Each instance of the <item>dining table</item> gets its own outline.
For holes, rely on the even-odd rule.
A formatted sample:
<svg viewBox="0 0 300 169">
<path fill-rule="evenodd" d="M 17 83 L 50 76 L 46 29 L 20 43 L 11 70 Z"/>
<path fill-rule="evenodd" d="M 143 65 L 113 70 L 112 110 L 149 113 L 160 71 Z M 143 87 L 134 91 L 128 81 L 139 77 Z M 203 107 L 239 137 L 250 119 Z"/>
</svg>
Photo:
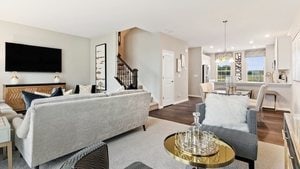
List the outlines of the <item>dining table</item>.
<svg viewBox="0 0 300 169">
<path fill-rule="evenodd" d="M 213 90 L 211 93 L 215 94 L 228 95 L 238 95 L 245 96 L 249 96 L 250 99 L 252 92 L 251 90 L 237 90 L 234 92 L 228 93 L 230 92 L 228 92 L 224 89 L 215 89 L 217 90 Z"/>
</svg>

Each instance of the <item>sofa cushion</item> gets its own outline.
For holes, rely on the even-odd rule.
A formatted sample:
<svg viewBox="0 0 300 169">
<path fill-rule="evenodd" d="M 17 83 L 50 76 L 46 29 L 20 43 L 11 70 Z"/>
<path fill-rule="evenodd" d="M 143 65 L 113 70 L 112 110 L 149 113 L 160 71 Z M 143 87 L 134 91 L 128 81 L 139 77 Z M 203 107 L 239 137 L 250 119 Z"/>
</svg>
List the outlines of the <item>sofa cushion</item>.
<svg viewBox="0 0 300 169">
<path fill-rule="evenodd" d="M 47 98 L 47 96 L 38 95 L 36 94 L 24 91 L 22 91 L 22 96 L 25 104 L 26 110 L 31 106 L 31 102 L 36 99 Z"/>
<path fill-rule="evenodd" d="M 234 128 L 238 128 L 240 127 L 235 127 L 246 123 L 246 114 L 247 110 L 248 98 L 247 96 L 233 96 L 214 94 L 208 94 L 206 99 L 205 101 L 206 107 L 206 111 L 205 118 L 203 122 L 203 124 L 215 126 L 228 127 L 233 126 Z"/>
<path fill-rule="evenodd" d="M 257 135 L 246 132 L 230 129 L 221 127 L 205 125 L 201 125 L 201 129 L 207 131 L 211 131 L 215 133 L 215 135 L 228 144 L 233 147 L 237 156 L 242 157 L 247 159 L 256 160 L 257 158 L 257 148 L 258 144 Z"/>
<path fill-rule="evenodd" d="M 67 101 L 74 101 L 84 99 L 89 99 L 97 97 L 106 97 L 107 95 L 103 93 L 97 93 L 95 94 L 78 95 L 66 95 L 62 96 L 54 97 L 45 98 L 32 101 L 32 105 L 38 105 L 47 103 L 51 103 Z"/>
<path fill-rule="evenodd" d="M 132 89 L 130 90 L 123 90 L 110 93 L 109 95 L 114 96 L 122 95 L 126 94 L 130 94 L 144 92 L 144 90 L 142 89 Z"/>
</svg>

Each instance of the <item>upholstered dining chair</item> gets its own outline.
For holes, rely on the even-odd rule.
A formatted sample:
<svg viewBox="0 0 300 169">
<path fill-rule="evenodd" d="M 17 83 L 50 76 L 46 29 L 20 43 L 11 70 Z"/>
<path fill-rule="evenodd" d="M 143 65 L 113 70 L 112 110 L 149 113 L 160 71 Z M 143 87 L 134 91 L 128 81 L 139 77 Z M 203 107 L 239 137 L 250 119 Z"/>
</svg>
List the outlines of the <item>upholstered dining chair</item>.
<svg viewBox="0 0 300 169">
<path fill-rule="evenodd" d="M 203 101 L 205 100 L 207 93 L 209 93 L 213 91 L 214 89 L 214 83 L 210 82 L 206 83 L 201 83 L 200 86 L 200 93 Z"/>
<path fill-rule="evenodd" d="M 260 113 L 260 118 L 259 116 L 258 121 L 261 121 L 262 115 L 261 110 L 265 94 L 267 90 L 267 85 L 261 85 L 261 86 L 258 93 L 257 98 L 258 99 L 249 99 L 248 107 L 249 109 L 253 109 Z"/>
</svg>

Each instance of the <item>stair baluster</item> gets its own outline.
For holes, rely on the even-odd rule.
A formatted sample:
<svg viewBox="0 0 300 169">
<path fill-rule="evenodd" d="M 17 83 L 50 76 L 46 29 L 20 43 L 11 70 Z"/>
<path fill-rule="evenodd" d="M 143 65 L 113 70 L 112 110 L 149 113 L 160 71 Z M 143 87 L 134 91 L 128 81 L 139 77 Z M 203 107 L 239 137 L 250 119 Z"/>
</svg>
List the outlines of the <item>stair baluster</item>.
<svg viewBox="0 0 300 169">
<path fill-rule="evenodd" d="M 137 89 L 138 87 L 138 70 L 136 69 L 132 69 L 121 57 L 121 55 L 118 55 L 117 58 L 117 76 L 115 77 L 119 83 L 125 87 L 125 89 Z"/>
</svg>

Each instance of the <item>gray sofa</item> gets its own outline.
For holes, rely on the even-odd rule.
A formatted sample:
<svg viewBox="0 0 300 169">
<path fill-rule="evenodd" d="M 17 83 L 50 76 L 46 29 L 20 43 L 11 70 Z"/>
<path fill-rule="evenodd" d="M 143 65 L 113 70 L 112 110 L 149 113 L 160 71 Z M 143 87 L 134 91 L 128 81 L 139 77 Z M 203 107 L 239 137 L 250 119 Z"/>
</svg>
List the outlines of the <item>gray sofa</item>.
<svg viewBox="0 0 300 169">
<path fill-rule="evenodd" d="M 249 169 L 254 169 L 255 167 L 255 161 L 257 158 L 257 149 L 258 141 L 256 133 L 257 131 L 257 123 L 256 118 L 257 112 L 254 110 L 248 110 L 247 112 L 246 123 L 248 124 L 249 132 L 250 133 L 237 130 L 214 126 L 204 125 L 202 125 L 202 130 L 212 131 L 213 132 L 221 139 L 227 143 L 232 146 L 235 151 L 236 155 L 236 159 L 246 162 L 249 164 Z M 198 103 L 200 104 L 196 104 L 196 112 L 200 112 L 200 123 L 202 123 L 205 118 L 205 103 Z"/>
<path fill-rule="evenodd" d="M 137 92 L 117 93 L 110 96 L 103 94 L 61 96 L 53 98 L 38 99 L 33 101 L 31 106 L 27 111 L 24 119 L 16 118 L 13 121 L 13 125 L 16 129 L 16 136 L 15 143 L 17 148 L 29 166 L 34 167 L 70 153 L 79 150 L 100 140 L 104 140 L 120 134 L 145 124 L 149 113 L 150 93 L 142 91 Z"/>
</svg>

